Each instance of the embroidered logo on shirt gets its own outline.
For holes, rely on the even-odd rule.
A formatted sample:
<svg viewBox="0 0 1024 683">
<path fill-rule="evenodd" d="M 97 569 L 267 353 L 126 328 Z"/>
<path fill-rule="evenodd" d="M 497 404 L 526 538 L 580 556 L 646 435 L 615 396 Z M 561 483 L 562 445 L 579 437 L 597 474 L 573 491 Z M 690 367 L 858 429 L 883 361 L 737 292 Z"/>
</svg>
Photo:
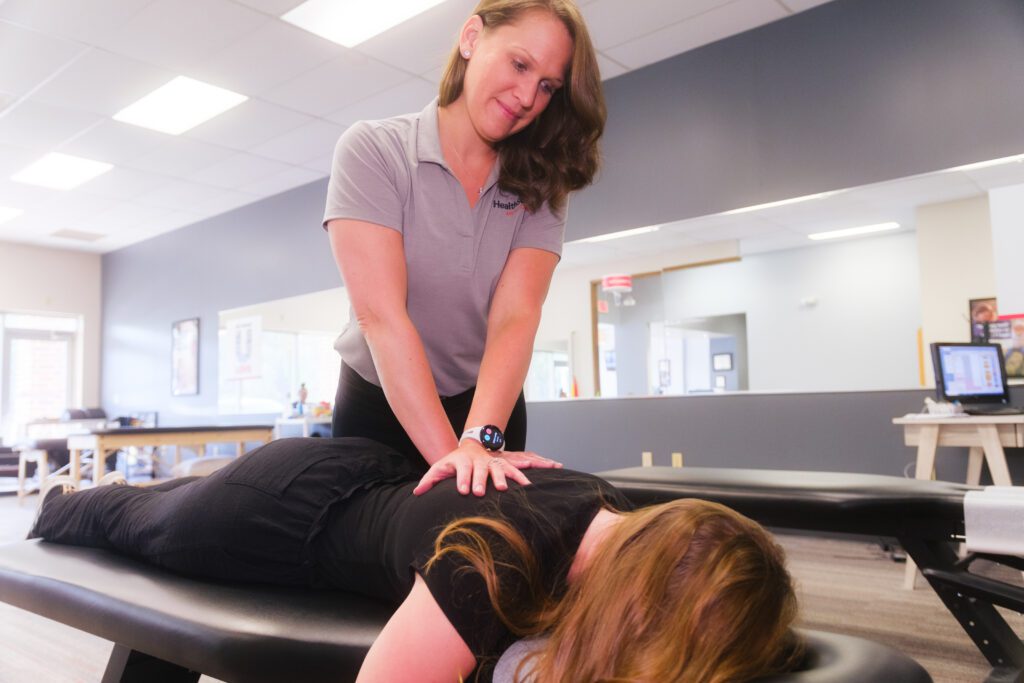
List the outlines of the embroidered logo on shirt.
<svg viewBox="0 0 1024 683">
<path fill-rule="evenodd" d="M 517 199 L 510 201 L 499 201 L 498 199 L 494 199 L 492 203 L 492 208 L 504 209 L 507 216 L 512 216 L 515 210 L 521 206 L 521 200 Z"/>
</svg>

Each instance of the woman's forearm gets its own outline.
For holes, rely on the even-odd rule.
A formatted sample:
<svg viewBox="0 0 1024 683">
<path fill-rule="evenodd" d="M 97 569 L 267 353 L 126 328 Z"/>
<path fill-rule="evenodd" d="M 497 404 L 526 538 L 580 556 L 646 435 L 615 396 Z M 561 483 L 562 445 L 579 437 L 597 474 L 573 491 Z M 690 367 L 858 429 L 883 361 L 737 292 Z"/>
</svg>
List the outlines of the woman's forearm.
<svg viewBox="0 0 1024 683">
<path fill-rule="evenodd" d="M 521 392 L 531 363 L 533 346 L 540 319 L 539 313 L 521 312 L 489 321 L 486 342 L 477 387 L 467 421 L 466 428 L 493 424 L 504 430 L 514 406 Z"/>
<path fill-rule="evenodd" d="M 457 447 L 458 440 L 441 404 L 422 341 L 408 316 L 396 316 L 391 320 L 373 322 L 362 327 L 385 395 L 396 417 L 428 464 L 432 464 Z"/>
</svg>

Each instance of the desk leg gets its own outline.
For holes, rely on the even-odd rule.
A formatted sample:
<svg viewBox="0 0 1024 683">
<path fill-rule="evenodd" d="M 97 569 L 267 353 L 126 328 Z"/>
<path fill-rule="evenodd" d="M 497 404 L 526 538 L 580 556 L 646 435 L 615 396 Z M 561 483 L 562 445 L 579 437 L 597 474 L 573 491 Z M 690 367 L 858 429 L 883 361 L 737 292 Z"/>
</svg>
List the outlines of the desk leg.
<svg viewBox="0 0 1024 683">
<path fill-rule="evenodd" d="M 932 480 L 939 434 L 939 425 L 922 425 L 918 444 L 915 474 L 915 479 Z M 917 573 L 917 567 L 908 554 L 905 571 L 904 584 L 904 590 L 914 590 Z"/>
<path fill-rule="evenodd" d="M 93 468 L 93 481 L 94 485 L 98 485 L 101 479 L 105 473 L 106 459 L 108 452 L 107 450 L 101 447 L 97 447 L 94 455 Z"/>
<path fill-rule="evenodd" d="M 76 489 L 80 487 L 81 479 L 81 457 L 82 451 L 79 449 L 70 449 L 69 455 L 70 463 L 70 476 Z"/>
<path fill-rule="evenodd" d="M 981 424 L 978 428 L 986 461 L 994 484 L 1000 486 L 1012 486 L 1012 484 L 1004 451 L 1001 445 L 996 424 Z"/>
<path fill-rule="evenodd" d="M 981 476 L 984 459 L 984 452 L 982 448 L 977 446 L 969 448 L 969 456 L 966 479 L 966 484 L 975 486 L 979 485 Z"/>
</svg>

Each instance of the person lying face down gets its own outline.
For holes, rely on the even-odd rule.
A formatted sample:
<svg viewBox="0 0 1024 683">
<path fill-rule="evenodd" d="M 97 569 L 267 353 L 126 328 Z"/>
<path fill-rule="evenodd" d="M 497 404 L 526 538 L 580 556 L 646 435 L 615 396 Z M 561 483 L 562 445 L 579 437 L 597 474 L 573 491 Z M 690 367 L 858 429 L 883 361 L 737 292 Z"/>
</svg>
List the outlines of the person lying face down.
<svg viewBox="0 0 1024 683">
<path fill-rule="evenodd" d="M 686 499 L 634 510 L 614 487 L 595 476 L 567 470 L 536 470 L 529 487 L 511 483 L 508 492 L 492 491 L 482 498 L 460 495 L 452 478 L 441 482 L 422 496 L 411 495 L 421 476 L 399 452 L 363 438 L 332 439 L 282 439 L 258 448 L 208 477 L 176 480 L 157 487 L 105 486 L 66 495 L 46 495 L 31 536 L 54 542 L 108 548 L 187 575 L 347 590 L 394 603 L 396 611 L 370 649 L 359 674 L 359 683 L 487 681 L 500 654 L 520 637 L 545 636 L 543 644 L 522 663 L 521 679 L 530 683 L 600 681 L 716 683 L 746 681 L 786 668 L 799 649 L 791 629 L 797 605 L 782 551 L 761 526 L 718 504 Z"/>
</svg>

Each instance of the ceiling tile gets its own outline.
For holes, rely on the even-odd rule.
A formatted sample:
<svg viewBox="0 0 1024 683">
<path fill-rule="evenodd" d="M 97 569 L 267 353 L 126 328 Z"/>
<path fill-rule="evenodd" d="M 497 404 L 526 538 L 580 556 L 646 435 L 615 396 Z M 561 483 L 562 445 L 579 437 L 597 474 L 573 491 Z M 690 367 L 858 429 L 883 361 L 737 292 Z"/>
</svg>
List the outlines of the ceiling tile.
<svg viewBox="0 0 1024 683">
<path fill-rule="evenodd" d="M 115 164 L 120 164 L 169 142 L 172 138 L 166 134 L 107 118 L 89 128 L 56 149 L 61 152 Z"/>
<path fill-rule="evenodd" d="M 31 148 L 44 148 L 48 151 L 61 143 L 95 125 L 102 121 L 102 117 L 82 111 L 68 109 L 29 100 L 23 101 L 12 108 L 8 109 L 0 119 L 0 144 Z"/>
<path fill-rule="evenodd" d="M 681 2 L 673 0 L 632 0 L 625 2 L 618 0 L 596 0 L 581 9 L 595 46 L 601 50 L 622 44 L 722 6 L 733 0 L 688 0 Z M 781 8 L 776 7 L 776 11 L 782 12 Z"/>
<path fill-rule="evenodd" d="M 85 2 L 69 2 L 65 0 L 8 0 L 0 3 L 0 18 L 47 33 L 94 45 L 104 37 L 116 32 L 135 14 L 153 0 L 89 0 Z"/>
<path fill-rule="evenodd" d="M 274 87 L 336 57 L 345 48 L 281 21 L 274 20 L 230 43 L 222 50 L 215 53 L 194 68 L 191 76 L 252 96 L 258 96 Z"/>
<path fill-rule="evenodd" d="M 5 180 L 15 173 L 36 160 L 44 154 L 45 150 L 41 148 L 28 148 L 10 145 L 0 144 L 0 180 Z"/>
<path fill-rule="evenodd" d="M 179 210 L 193 211 L 196 206 L 213 199 L 224 191 L 220 188 L 181 180 L 169 179 L 155 189 L 139 196 L 134 200 L 138 205 Z"/>
<path fill-rule="evenodd" d="M 369 97 L 333 113 L 325 118 L 347 127 L 358 120 L 373 120 L 422 111 L 424 107 L 438 95 L 437 87 L 421 78 L 414 78 L 396 87 Z"/>
<path fill-rule="evenodd" d="M 407 79 L 410 75 L 350 50 L 344 50 L 341 56 L 265 93 L 262 98 L 316 116 L 322 116 L 355 103 L 365 98 L 393 87 Z"/>
<path fill-rule="evenodd" d="M 188 176 L 188 180 L 212 186 L 223 188 L 237 188 L 281 172 L 289 168 L 288 164 L 248 154 L 241 153 L 229 157 Z"/>
<path fill-rule="evenodd" d="M 30 185 L 9 180 L 9 174 L 0 178 L 0 205 L 11 208 L 15 208 L 34 213 L 38 209 L 44 209 L 59 200 L 64 191 Z"/>
<path fill-rule="evenodd" d="M 196 139 L 243 151 L 248 150 L 261 143 L 284 134 L 301 126 L 314 121 L 313 117 L 270 103 L 255 99 L 250 99 L 220 115 L 184 133 L 185 137 Z"/>
<path fill-rule="evenodd" d="M 1024 183 L 1024 162 L 1011 163 L 963 172 L 965 176 L 971 180 L 980 188 L 986 190 L 1004 186 Z"/>
<path fill-rule="evenodd" d="M 61 193 L 63 196 L 54 201 L 46 210 L 47 214 L 56 217 L 60 217 L 62 222 L 73 222 L 76 217 L 80 219 L 95 215 L 108 210 L 115 205 L 116 200 L 109 198 L 92 195 L 76 190 Z"/>
<path fill-rule="evenodd" d="M 71 42 L 55 38 L 2 21 L 0 21 L 0 65 L 4 65 L 0 70 L 0 91 L 20 96 L 29 92 L 59 69 L 84 51 L 83 47 Z"/>
<path fill-rule="evenodd" d="M 122 167 L 115 166 L 112 170 L 82 186 L 78 191 L 103 197 L 108 197 L 119 200 L 131 200 L 140 195 L 156 188 L 168 179 L 164 176 Z"/>
<path fill-rule="evenodd" d="M 628 72 L 627 68 L 600 52 L 597 52 L 597 59 L 602 80 L 605 81 Z"/>
<path fill-rule="evenodd" d="M 116 33 L 103 38 L 99 44 L 106 49 L 186 74 L 227 44 L 273 20 L 265 15 L 227 0 L 156 0 L 139 12 Z"/>
<path fill-rule="evenodd" d="M 311 170 L 324 177 L 329 176 L 333 166 L 333 152 L 309 160 L 303 163 L 303 168 Z"/>
<path fill-rule="evenodd" d="M 782 18 L 788 15 L 780 5 L 762 0 L 736 0 L 731 3 L 704 13 L 691 19 L 674 24 L 640 38 L 612 48 L 603 48 L 604 52 L 617 61 L 631 68 L 638 68 Z"/>
<path fill-rule="evenodd" d="M 794 13 L 801 12 L 820 5 L 825 4 L 832 0 L 778 0 L 780 2 Z"/>
<path fill-rule="evenodd" d="M 65 107 L 85 110 L 105 116 L 111 116 L 130 104 L 170 81 L 175 76 L 173 72 L 93 47 L 32 95 L 34 100 Z"/>
<path fill-rule="evenodd" d="M 766 252 L 814 246 L 815 244 L 804 235 L 794 233 L 786 231 L 775 232 L 758 237 L 745 239 L 740 242 L 740 251 L 743 256 L 753 255 Z"/>
<path fill-rule="evenodd" d="M 178 177 L 184 177 L 226 158 L 233 154 L 232 150 L 179 136 L 151 151 L 123 162 L 123 166 L 159 174 Z"/>
<path fill-rule="evenodd" d="M 303 0 L 239 0 L 237 1 L 252 8 L 270 15 L 279 17 L 305 1 Z"/>
<path fill-rule="evenodd" d="M 356 46 L 356 50 L 412 74 L 421 74 L 431 69 L 443 67 L 457 40 L 459 31 L 477 3 L 473 0 L 448 0 Z"/>
<path fill-rule="evenodd" d="M 960 173 L 940 173 L 901 179 L 852 189 L 847 193 L 862 205 L 874 207 L 886 208 L 893 203 L 915 205 L 926 204 L 983 194 L 982 190 L 967 175 Z"/>
<path fill-rule="evenodd" d="M 201 215 L 203 219 L 216 216 L 252 203 L 261 199 L 257 195 L 227 190 L 222 190 L 216 196 L 196 205 L 192 208 Z"/>
<path fill-rule="evenodd" d="M 263 197 L 275 195 L 325 177 L 323 173 L 299 167 L 289 167 L 288 169 L 251 184 L 239 187 L 240 191 Z"/>
<path fill-rule="evenodd" d="M 323 156 L 325 152 L 330 153 L 345 128 L 339 125 L 320 120 L 316 120 L 308 124 L 253 148 L 251 153 L 297 165 L 303 165 L 310 160 Z"/>
</svg>

